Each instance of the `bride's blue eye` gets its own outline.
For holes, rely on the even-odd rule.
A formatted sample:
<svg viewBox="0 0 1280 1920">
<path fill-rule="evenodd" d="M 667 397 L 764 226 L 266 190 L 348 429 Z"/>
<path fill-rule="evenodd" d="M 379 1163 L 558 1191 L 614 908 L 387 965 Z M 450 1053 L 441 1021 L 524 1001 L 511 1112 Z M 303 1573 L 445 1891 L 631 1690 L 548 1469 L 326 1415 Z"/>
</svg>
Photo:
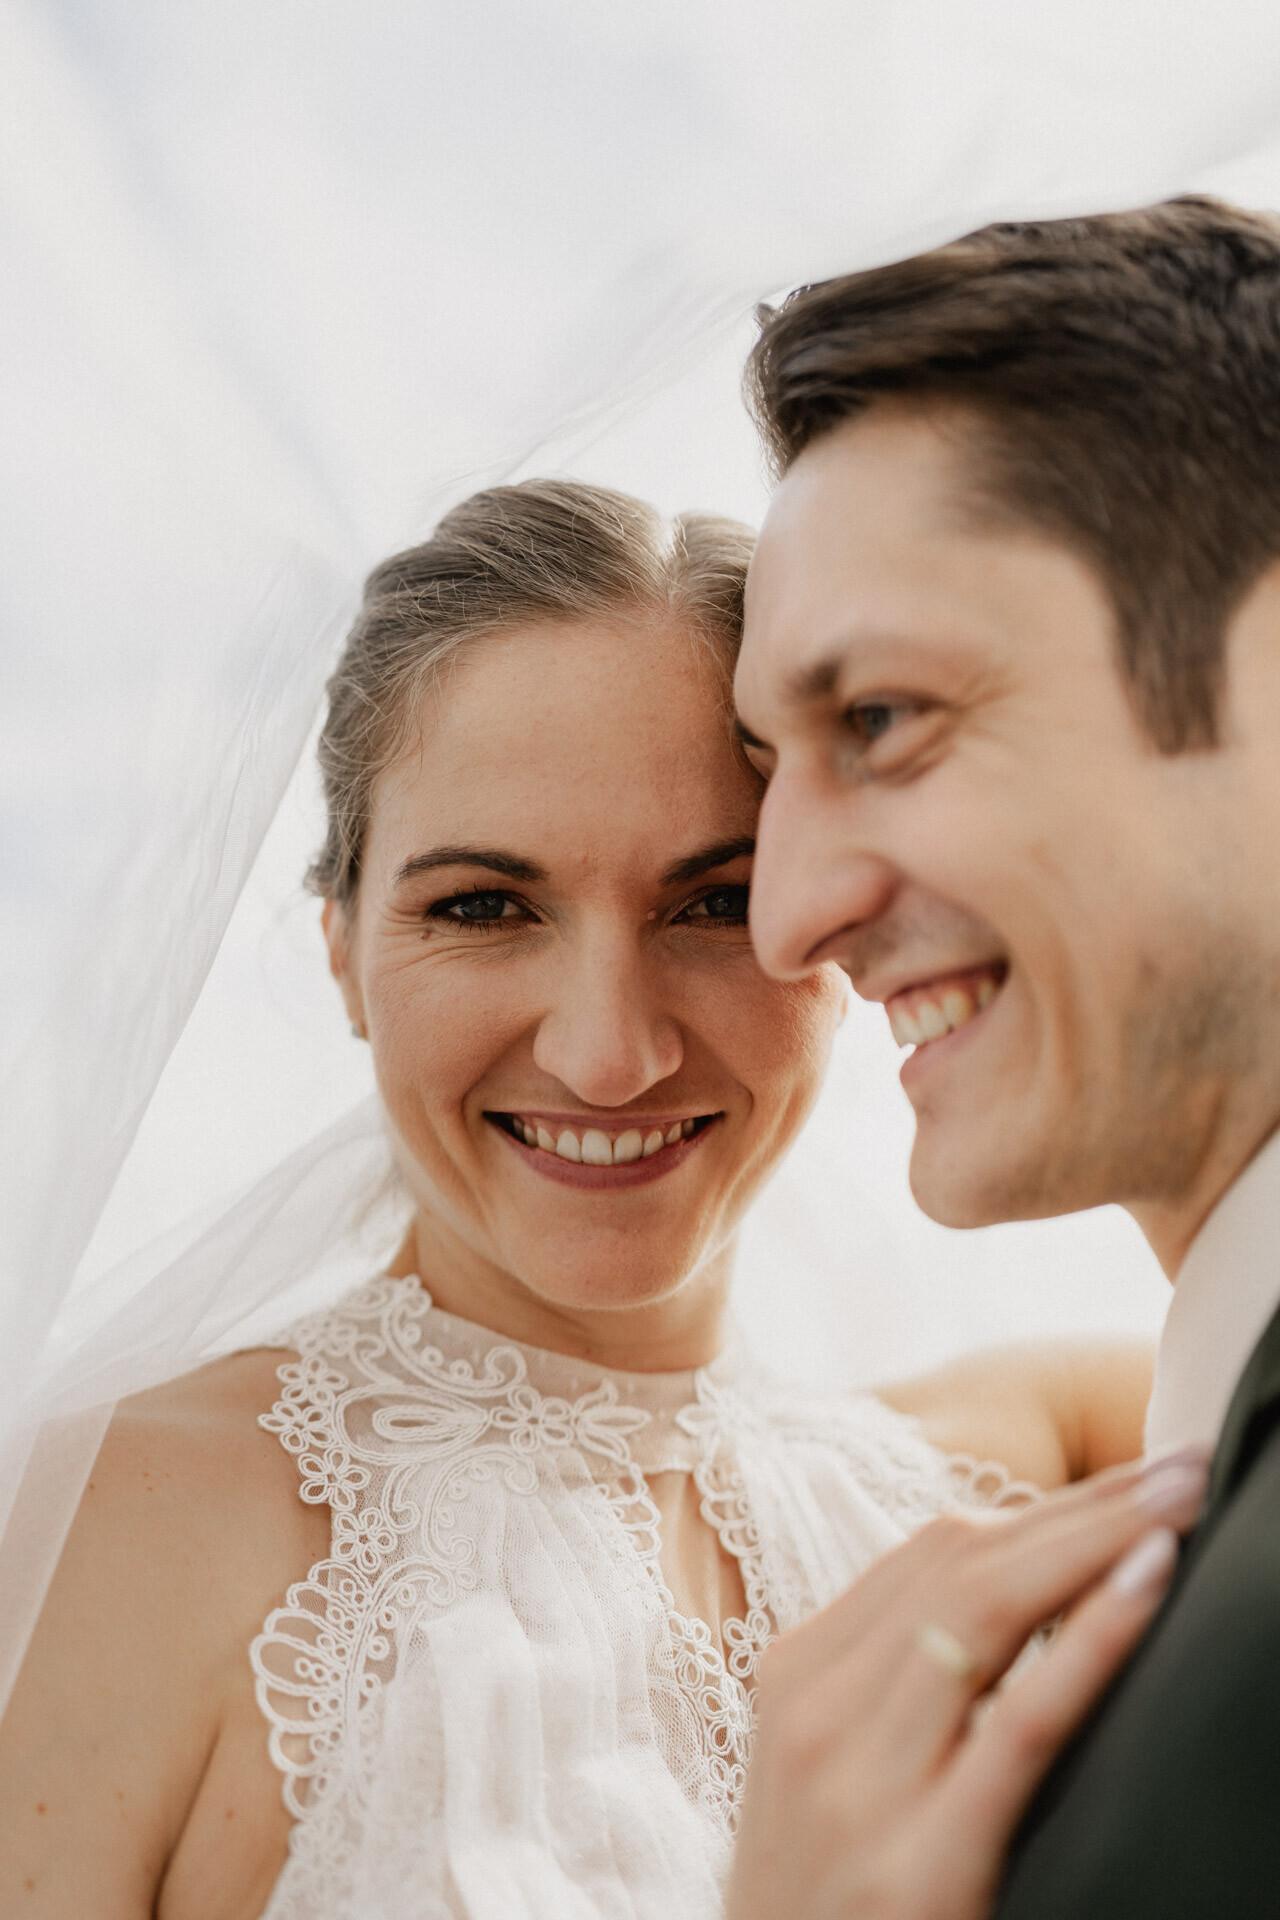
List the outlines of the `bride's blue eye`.
<svg viewBox="0 0 1280 1920">
<path fill-rule="evenodd" d="M 703 895 L 687 910 L 690 917 L 721 922 L 746 923 L 749 901 L 749 887 L 745 885 L 718 887 Z"/>
<path fill-rule="evenodd" d="M 469 928 L 486 929 L 499 922 L 514 918 L 519 905 L 509 894 L 499 891 L 486 891 L 477 889 L 438 901 L 427 911 L 430 918 Z"/>
</svg>

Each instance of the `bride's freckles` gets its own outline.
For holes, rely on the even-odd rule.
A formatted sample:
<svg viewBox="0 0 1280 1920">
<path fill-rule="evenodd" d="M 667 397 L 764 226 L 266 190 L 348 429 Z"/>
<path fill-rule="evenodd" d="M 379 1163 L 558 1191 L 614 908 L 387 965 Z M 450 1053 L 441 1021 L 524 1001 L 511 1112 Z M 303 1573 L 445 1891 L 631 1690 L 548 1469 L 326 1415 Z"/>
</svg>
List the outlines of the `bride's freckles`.
<svg viewBox="0 0 1280 1920">
<path fill-rule="evenodd" d="M 376 783 L 357 903 L 327 912 L 331 952 L 354 1019 L 367 1031 L 403 1174 L 418 1206 L 413 1257 L 436 1301 L 470 1315 L 503 1301 L 517 1328 L 548 1334 L 547 1316 L 677 1302 L 676 1315 L 719 1320 L 734 1232 L 745 1207 L 794 1135 L 814 1100 L 843 1004 L 843 984 L 826 973 L 789 985 L 767 981 L 755 963 L 745 923 L 759 782 L 731 739 L 722 671 L 702 640 L 677 619 L 536 625 L 489 639 L 461 655 L 443 684 L 423 699 L 407 747 Z"/>
</svg>

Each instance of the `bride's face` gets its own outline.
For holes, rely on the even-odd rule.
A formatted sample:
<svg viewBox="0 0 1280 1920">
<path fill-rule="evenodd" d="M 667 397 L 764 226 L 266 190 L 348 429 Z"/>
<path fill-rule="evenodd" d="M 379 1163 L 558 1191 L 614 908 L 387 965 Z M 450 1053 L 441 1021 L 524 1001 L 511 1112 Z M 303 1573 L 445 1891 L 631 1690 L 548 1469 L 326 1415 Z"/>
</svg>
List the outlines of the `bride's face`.
<svg viewBox="0 0 1280 1920">
<path fill-rule="evenodd" d="M 705 647 L 678 625 L 537 626 L 473 644 L 424 704 L 417 739 L 376 784 L 359 898 L 351 918 L 327 910 L 330 950 L 352 1014 L 366 1029 L 403 1168 L 433 1228 L 549 1305 L 577 1308 L 656 1302 L 672 1294 L 726 1245 L 751 1198 L 795 1134 L 817 1093 L 843 1003 L 843 980 L 832 968 L 788 984 L 767 980 L 754 960 L 745 918 L 760 785 L 733 747 L 722 687 Z"/>
</svg>

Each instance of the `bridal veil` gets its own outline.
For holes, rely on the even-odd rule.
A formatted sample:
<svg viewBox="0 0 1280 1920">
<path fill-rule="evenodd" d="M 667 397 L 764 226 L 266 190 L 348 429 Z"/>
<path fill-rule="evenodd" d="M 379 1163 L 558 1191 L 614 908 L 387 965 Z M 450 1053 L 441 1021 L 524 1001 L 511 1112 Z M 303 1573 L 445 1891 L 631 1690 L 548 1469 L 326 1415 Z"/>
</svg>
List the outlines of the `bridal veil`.
<svg viewBox="0 0 1280 1920">
<path fill-rule="evenodd" d="M 362 1051 L 348 1041 L 298 882 L 317 828 L 306 750 L 334 649 L 367 567 L 477 485 L 538 470 L 602 479 L 678 506 L 759 515 L 764 491 L 735 387 L 754 302 L 794 283 L 904 254 L 996 218 L 1130 205 L 1196 186 L 1257 204 L 1280 204 L 1280 10 L 1262 0 L 900 0 L 391 0 L 371 10 L 314 0 L 251 8 L 244 0 L 6 0 L 0 11 L 0 403 L 2 572 L 0 1100 L 0 1701 L 6 1693 L 114 1399 L 268 1333 L 371 1272 L 401 1223 Z M 824 1102 L 747 1240 L 742 1316 L 796 1364 L 865 1378 L 1003 1331 L 1154 1324 L 1161 1292 L 1125 1227 L 1107 1216 L 961 1239 L 911 1214 L 902 1175 L 909 1126 L 877 1019 L 855 1010 Z"/>
</svg>

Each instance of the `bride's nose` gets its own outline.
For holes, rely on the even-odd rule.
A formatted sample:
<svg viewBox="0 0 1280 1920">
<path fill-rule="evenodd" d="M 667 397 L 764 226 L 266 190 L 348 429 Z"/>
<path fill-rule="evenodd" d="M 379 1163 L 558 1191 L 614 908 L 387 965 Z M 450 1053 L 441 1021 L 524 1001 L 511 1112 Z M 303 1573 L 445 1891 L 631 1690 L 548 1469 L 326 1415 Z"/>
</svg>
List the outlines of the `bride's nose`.
<svg viewBox="0 0 1280 1920">
<path fill-rule="evenodd" d="M 624 1105 L 677 1071 L 684 1056 L 679 1024 L 658 1004 L 641 955 L 620 939 L 594 942 L 559 972 L 556 997 L 539 1024 L 533 1048 L 536 1066 L 554 1077 L 585 1104 L 607 1107 Z"/>
</svg>

